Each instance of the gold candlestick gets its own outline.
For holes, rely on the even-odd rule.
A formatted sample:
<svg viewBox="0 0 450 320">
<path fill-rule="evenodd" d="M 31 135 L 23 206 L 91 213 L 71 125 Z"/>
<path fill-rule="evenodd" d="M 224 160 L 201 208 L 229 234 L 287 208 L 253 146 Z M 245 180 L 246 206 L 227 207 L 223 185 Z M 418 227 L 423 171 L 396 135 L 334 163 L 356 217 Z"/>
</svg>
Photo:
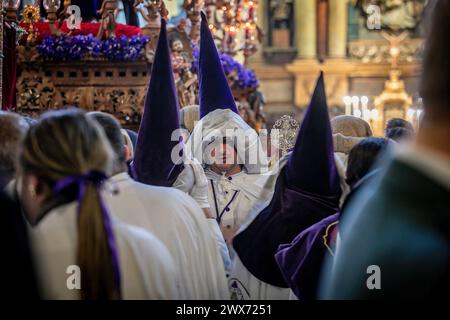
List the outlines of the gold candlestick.
<svg viewBox="0 0 450 320">
<path fill-rule="evenodd" d="M 43 5 L 47 13 L 47 19 L 49 22 L 49 26 L 50 30 L 53 35 L 57 35 L 58 31 L 55 25 L 55 23 L 58 19 L 57 12 L 60 6 L 60 1 L 58 0 L 44 0 Z"/>
<path fill-rule="evenodd" d="M 17 15 L 16 13 L 18 8 L 20 4 L 20 0 L 3 0 L 2 2 L 3 6 L 3 10 L 4 8 L 6 12 L 6 22 L 10 22 L 9 23 L 13 22 L 17 22 Z"/>
</svg>

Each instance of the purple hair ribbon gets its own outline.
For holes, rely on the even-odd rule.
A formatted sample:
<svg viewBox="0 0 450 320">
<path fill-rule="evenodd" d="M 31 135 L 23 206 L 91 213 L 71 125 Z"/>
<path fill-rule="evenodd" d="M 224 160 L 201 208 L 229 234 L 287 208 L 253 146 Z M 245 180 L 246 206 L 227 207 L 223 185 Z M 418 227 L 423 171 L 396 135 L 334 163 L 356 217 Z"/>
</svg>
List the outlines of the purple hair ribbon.
<svg viewBox="0 0 450 320">
<path fill-rule="evenodd" d="M 80 208 L 80 204 L 85 194 L 86 183 L 91 182 L 93 183 L 96 189 L 99 199 L 108 243 L 111 253 L 114 272 L 114 280 L 117 287 L 120 291 L 120 270 L 117 249 L 112 229 L 110 216 L 99 192 L 99 188 L 106 179 L 107 181 L 107 177 L 103 172 L 92 170 L 94 171 L 89 171 L 83 174 L 66 176 L 58 181 L 57 182 L 54 188 L 54 193 L 59 193 L 69 187 L 76 186 L 78 189 L 78 211 Z"/>
</svg>

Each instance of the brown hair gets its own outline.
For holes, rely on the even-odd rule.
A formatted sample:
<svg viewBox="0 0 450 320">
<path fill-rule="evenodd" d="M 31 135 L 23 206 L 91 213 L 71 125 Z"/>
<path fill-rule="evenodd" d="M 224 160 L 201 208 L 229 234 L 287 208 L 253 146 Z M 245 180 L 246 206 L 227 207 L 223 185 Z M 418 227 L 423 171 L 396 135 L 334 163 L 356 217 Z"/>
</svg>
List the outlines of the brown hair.
<svg viewBox="0 0 450 320">
<path fill-rule="evenodd" d="M 24 172 L 36 175 L 42 183 L 41 190 L 46 196 L 47 202 L 51 203 L 58 196 L 53 191 L 56 182 L 65 177 L 73 175 L 79 175 L 93 170 L 104 172 L 107 176 L 111 171 L 112 153 L 111 148 L 100 127 L 82 112 L 74 109 L 47 113 L 35 125 L 31 127 L 25 139 L 21 160 Z M 81 270 L 82 298 L 87 299 L 120 299 L 120 290 L 114 280 L 114 272 L 111 250 L 108 243 L 99 195 L 93 182 L 86 182 L 84 198 L 80 200 L 79 211 L 77 262 Z M 75 190 L 64 190 L 65 196 L 72 199 L 76 198 Z"/>
<path fill-rule="evenodd" d="M 110 144 L 111 145 L 119 163 L 122 164 L 126 162 L 124 150 L 125 140 L 123 135 L 122 135 L 120 123 L 111 114 L 95 111 L 97 112 L 90 112 L 86 115 L 91 118 L 95 120 L 102 128 Z"/>
<path fill-rule="evenodd" d="M 17 114 L 9 112 L 0 111 L 0 171 L 7 172 L 14 174 L 17 168 L 18 156 L 19 156 L 20 146 L 27 130 L 28 126 L 26 122 Z"/>
</svg>

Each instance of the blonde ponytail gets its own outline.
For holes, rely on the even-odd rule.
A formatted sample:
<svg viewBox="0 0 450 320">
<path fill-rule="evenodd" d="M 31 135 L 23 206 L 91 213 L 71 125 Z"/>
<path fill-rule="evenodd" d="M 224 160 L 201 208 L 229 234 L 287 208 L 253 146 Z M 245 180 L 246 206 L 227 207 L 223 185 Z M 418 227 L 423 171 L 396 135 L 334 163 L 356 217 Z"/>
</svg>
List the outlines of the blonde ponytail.
<svg viewBox="0 0 450 320">
<path fill-rule="evenodd" d="M 78 234 L 79 239 L 78 244 L 77 260 L 83 275 L 81 279 L 83 298 L 88 300 L 99 299 L 120 299 L 120 293 L 119 288 L 115 282 L 115 272 L 112 261 L 113 257 L 110 249 L 101 206 L 101 202 L 96 187 L 92 182 L 88 182 L 86 186 L 85 194 L 80 204 Z"/>
</svg>

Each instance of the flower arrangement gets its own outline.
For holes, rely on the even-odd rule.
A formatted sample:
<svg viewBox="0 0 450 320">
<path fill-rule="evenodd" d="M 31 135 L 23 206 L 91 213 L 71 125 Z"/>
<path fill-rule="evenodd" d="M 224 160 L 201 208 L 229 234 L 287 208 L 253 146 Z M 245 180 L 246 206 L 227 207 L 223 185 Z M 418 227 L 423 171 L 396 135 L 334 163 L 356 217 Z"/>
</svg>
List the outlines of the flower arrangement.
<svg viewBox="0 0 450 320">
<path fill-rule="evenodd" d="M 226 76 L 231 83 L 232 87 L 238 88 L 246 90 L 252 90 L 258 87 L 259 82 L 254 71 L 246 67 L 237 61 L 232 57 L 224 53 L 219 52 L 219 56 Z M 194 60 L 192 64 L 192 71 L 197 74 L 198 70 L 199 52 L 198 48 L 194 47 L 193 52 L 193 56 Z"/>
<path fill-rule="evenodd" d="M 70 33 L 71 36 L 83 35 L 87 35 L 91 34 L 96 35 L 98 32 L 101 23 L 95 22 L 82 22 L 79 29 L 72 30 L 72 31 L 68 29 L 66 22 L 64 22 L 60 29 L 62 33 Z M 141 34 L 142 30 L 140 28 L 128 25 L 120 24 L 116 25 L 115 33 L 116 37 L 126 36 L 127 37 L 131 37 L 135 35 Z M 37 43 L 41 43 L 47 36 L 51 35 L 49 22 L 34 22 L 33 27 L 37 35 Z M 21 23 L 20 26 L 28 32 L 31 25 L 25 23 Z"/>
<path fill-rule="evenodd" d="M 107 39 L 100 42 L 100 46 L 98 49 L 101 55 L 105 56 L 108 60 L 119 61 L 135 61 L 142 58 L 144 54 L 145 47 L 149 40 L 149 38 L 145 36 L 139 35 L 134 35 L 130 37 L 122 36 L 115 38 Z"/>
<path fill-rule="evenodd" d="M 61 61 L 77 61 L 89 57 L 103 57 L 112 61 L 135 61 L 143 57 L 143 53 L 145 46 L 149 41 L 148 37 L 143 36 L 139 34 L 128 37 L 124 35 L 110 39 L 100 40 L 95 37 L 91 34 L 87 35 L 79 35 L 71 36 L 63 35 L 59 37 L 48 36 L 44 38 L 41 44 L 36 47 L 44 60 Z"/>
<path fill-rule="evenodd" d="M 112 38 L 99 40 L 93 35 L 97 33 L 99 27 L 99 23 L 81 23 L 81 29 L 73 31 L 70 35 L 64 33 L 70 31 L 64 23 L 61 29 L 63 33 L 59 38 L 50 34 L 49 22 L 38 22 L 33 24 L 38 33 L 37 44 L 37 48 L 41 56 L 44 60 L 55 61 L 78 61 L 91 58 L 102 58 L 112 61 L 135 61 L 143 59 L 145 47 L 149 40 L 148 37 L 141 35 L 141 28 L 118 24 L 115 31 L 116 37 Z M 219 53 L 222 64 L 226 75 L 232 88 L 245 92 L 254 90 L 258 87 L 259 82 L 254 71 L 247 68 L 229 55 L 223 53 Z M 194 73 L 198 73 L 198 65 L 199 51 L 197 47 L 194 47 L 192 69 Z M 28 25 L 23 25 L 26 30 Z"/>
</svg>

